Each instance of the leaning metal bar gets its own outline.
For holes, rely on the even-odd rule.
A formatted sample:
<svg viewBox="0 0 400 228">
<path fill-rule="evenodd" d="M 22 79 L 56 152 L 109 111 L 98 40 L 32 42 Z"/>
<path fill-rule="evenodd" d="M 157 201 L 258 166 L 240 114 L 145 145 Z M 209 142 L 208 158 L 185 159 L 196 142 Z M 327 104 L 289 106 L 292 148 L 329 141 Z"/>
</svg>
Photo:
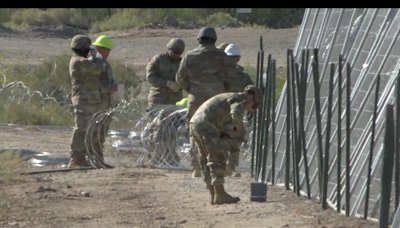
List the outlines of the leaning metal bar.
<svg viewBox="0 0 400 228">
<path fill-rule="evenodd" d="M 376 16 L 377 16 L 378 10 L 376 10 L 370 22 L 367 27 L 367 29 L 364 35 L 361 40 L 361 43 L 354 56 L 352 60 L 351 65 L 354 65 L 355 62 L 361 52 L 362 48 L 361 48 L 365 43 L 368 36 L 369 32 L 372 27 L 372 25 Z M 341 145 L 342 149 L 346 142 L 346 141 L 345 137 Z M 344 111 L 341 118 L 344 119 L 345 115 L 345 113 Z M 336 107 L 336 105 L 335 104 L 334 107 L 334 111 Z M 343 83 L 346 83 L 346 80 L 344 80 Z M 334 135 L 336 134 L 336 130 L 333 134 Z M 336 185 L 333 190 L 333 192 L 336 188 Z M 330 199 L 332 197 L 331 195 Z M 354 89 L 356 89 L 355 87 Z"/>
<path fill-rule="evenodd" d="M 368 37 L 369 30 L 370 30 L 372 26 L 372 22 L 373 22 L 375 17 L 376 17 L 378 11 L 376 10 L 375 14 L 374 14 L 373 18 L 368 26 L 367 32 L 364 35 L 361 42 L 360 47 L 362 47 L 365 42 L 367 37 Z M 352 62 L 351 63 L 352 66 L 356 60 L 361 52 L 362 49 L 360 48 L 358 48 L 356 53 L 354 57 Z M 315 135 L 315 125 L 313 130 L 312 135 L 309 141 L 309 145 L 312 142 L 313 138 Z M 307 123 L 306 128 L 307 131 L 309 124 L 308 126 L 309 121 L 308 119 Z M 335 130 L 333 134 L 333 136 L 335 136 L 337 130 Z M 336 108 L 336 103 L 333 108 L 334 112 Z M 313 102 L 311 110 L 312 109 L 314 108 L 314 104 Z M 344 117 L 345 113 L 343 113 L 342 120 Z M 343 142 L 343 146 L 345 143 L 345 138 Z M 309 120 L 311 117 L 312 116 L 309 116 Z M 343 83 L 347 82 L 345 81 L 345 79 Z"/>
<path fill-rule="evenodd" d="M 380 65 L 377 71 L 377 74 L 380 74 L 388 58 L 389 54 L 393 48 L 399 34 L 400 30 L 397 30 L 397 32 L 392 41 L 387 51 L 383 60 L 382 60 Z M 358 174 L 355 178 L 356 182 L 355 180 L 352 184 L 352 192 L 353 190 L 358 182 L 358 181 L 360 178 L 359 177 L 361 174 L 361 170 L 359 170 Z M 371 83 L 371 85 L 368 89 L 368 91 L 371 91 L 373 86 L 375 85 L 376 81 L 376 77 L 375 76 L 374 81 L 375 83 Z M 362 104 L 363 107 L 368 99 L 364 97 Z M 370 93 L 365 96 L 367 97 L 371 96 L 370 95 Z M 360 111 L 356 114 L 359 114 L 360 116 L 361 111 Z M 353 121 L 353 122 L 355 126 L 355 121 Z M 357 164 L 352 164 L 354 165 L 353 167 Z M 361 109 L 362 108 L 358 109 L 361 110 Z M 365 141 L 364 142 L 365 144 Z"/>
<path fill-rule="evenodd" d="M 307 148 L 309 148 L 310 144 L 312 141 L 315 135 L 315 131 L 316 129 L 315 127 L 312 133 L 311 138 L 308 142 Z M 350 33 L 350 29 L 348 29 L 348 32 L 346 33 L 345 42 L 343 43 L 346 43 L 346 39 L 347 40 Z M 355 12 L 353 9 L 353 13 L 350 21 L 350 23 L 351 21 L 352 23 Z M 314 159 L 315 155 L 315 151 L 316 151 L 315 149 L 313 154 L 312 152 L 312 159 Z M 336 133 L 337 129 L 336 128 L 334 132 L 332 137 L 333 139 Z M 343 45 L 341 53 L 343 53 L 345 46 L 346 45 Z M 335 102 L 333 111 L 335 111 L 336 104 Z M 312 106 L 314 105 L 313 103 Z M 324 132 L 325 128 L 323 131 Z M 335 84 L 336 86 L 336 83 Z M 310 119 L 310 116 L 309 117 Z M 303 179 L 304 181 L 304 178 Z"/>
<path fill-rule="evenodd" d="M 384 93 L 383 91 L 382 96 L 379 100 L 379 102 L 378 106 L 380 107 L 378 112 L 379 114 L 377 118 L 377 122 L 383 114 L 383 109 L 384 111 L 385 106 L 388 102 L 389 97 L 393 96 L 393 94 L 395 90 L 395 83 L 396 77 L 394 76 L 392 76 L 389 81 L 388 84 L 392 86 L 388 87 L 386 87 Z M 366 193 L 364 191 L 366 187 L 365 185 L 365 181 L 364 180 L 364 184 L 361 190 L 363 192 L 362 194 Z M 358 207 L 352 210 L 358 210 L 360 203 L 358 203 Z M 368 138 L 362 140 L 367 142 L 365 143 L 368 143 Z M 397 67 L 398 69 L 400 64 L 398 62 Z M 362 166 L 364 166 L 366 162 L 367 161 L 365 161 Z M 367 126 L 370 127 L 370 124 Z M 362 199 L 358 199 L 359 201 Z M 389 92 L 385 92 L 388 91 L 389 89 Z M 363 198 L 363 195 L 362 196 Z"/>
</svg>

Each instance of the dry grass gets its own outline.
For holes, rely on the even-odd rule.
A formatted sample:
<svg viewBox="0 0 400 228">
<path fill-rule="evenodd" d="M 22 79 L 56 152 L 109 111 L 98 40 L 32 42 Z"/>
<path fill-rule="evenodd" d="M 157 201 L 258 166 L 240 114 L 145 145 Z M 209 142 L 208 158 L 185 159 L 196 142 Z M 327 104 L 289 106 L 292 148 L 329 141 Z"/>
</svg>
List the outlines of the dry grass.
<svg viewBox="0 0 400 228">
<path fill-rule="evenodd" d="M 8 123 L 30 125 L 42 125 L 73 126 L 73 118 L 70 93 L 71 91 L 71 84 L 69 76 L 69 63 L 71 56 L 71 52 L 65 52 L 60 55 L 49 58 L 39 65 L 34 67 L 28 66 L 21 61 L 17 64 L 2 64 L 0 59 L 0 71 L 4 75 L 0 79 L 0 102 L 5 105 L 0 106 L 0 123 Z M 139 78 L 136 75 L 134 68 L 117 61 L 110 61 L 116 81 L 123 83 L 126 89 L 125 99 L 128 101 L 134 98 L 136 94 L 141 93 L 138 89 Z M 1 88 L 2 84 L 5 88 Z"/>
<path fill-rule="evenodd" d="M 25 166 L 27 165 L 11 150 L 10 151 L 0 152 L 0 183 L 1 185 L 15 181 L 19 180 L 19 174 L 16 173 L 16 170 Z"/>
</svg>

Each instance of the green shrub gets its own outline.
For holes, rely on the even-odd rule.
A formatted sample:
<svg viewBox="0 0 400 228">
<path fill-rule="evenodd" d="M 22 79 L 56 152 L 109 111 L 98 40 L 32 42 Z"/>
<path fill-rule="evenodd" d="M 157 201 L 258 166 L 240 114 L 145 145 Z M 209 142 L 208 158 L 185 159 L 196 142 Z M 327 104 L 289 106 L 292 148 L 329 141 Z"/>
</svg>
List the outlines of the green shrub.
<svg viewBox="0 0 400 228">
<path fill-rule="evenodd" d="M 38 26 L 38 27 L 45 26 L 57 26 L 61 25 L 72 24 L 76 22 L 74 15 L 72 10 L 67 8 L 53 9 L 49 9 L 45 11 L 34 8 L 28 8 L 30 9 L 25 9 L 14 12 L 11 16 L 11 19 L 9 24 L 17 27 Z"/>
<path fill-rule="evenodd" d="M 237 19 L 234 18 L 229 15 L 229 14 L 221 12 L 217 12 L 209 16 L 205 19 L 201 21 L 203 23 L 210 26 L 222 26 L 230 22 L 238 22 Z"/>
<path fill-rule="evenodd" d="M 0 24 L 3 24 L 10 21 L 11 19 L 12 14 L 16 11 L 20 9 L 12 8 L 0 8 Z"/>
<path fill-rule="evenodd" d="M 109 19 L 116 11 L 117 13 L 117 9 L 113 8 L 73 8 L 73 13 L 77 21 L 85 24 L 90 25 L 96 22 L 100 22 Z"/>
</svg>

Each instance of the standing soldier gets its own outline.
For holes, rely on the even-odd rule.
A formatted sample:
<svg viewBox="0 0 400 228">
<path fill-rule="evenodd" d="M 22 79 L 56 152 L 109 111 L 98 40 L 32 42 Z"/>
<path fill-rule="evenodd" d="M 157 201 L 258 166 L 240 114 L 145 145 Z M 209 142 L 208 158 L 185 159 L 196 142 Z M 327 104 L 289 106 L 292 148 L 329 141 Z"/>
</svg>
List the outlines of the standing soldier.
<svg viewBox="0 0 400 228">
<path fill-rule="evenodd" d="M 183 40 L 178 38 L 172 38 L 167 44 L 168 51 L 164 53 L 156 55 L 151 58 L 146 68 L 146 78 L 148 82 L 151 86 L 150 92 L 148 98 L 148 106 L 150 107 L 156 104 L 175 104 L 175 102 L 182 99 L 183 97 L 182 91 L 179 85 L 175 81 L 175 76 L 181 61 L 181 55 L 184 51 L 185 47 L 185 44 Z"/>
<path fill-rule="evenodd" d="M 194 113 L 201 104 L 215 95 L 226 92 L 229 84 L 226 80 L 228 76 L 236 71 L 235 67 L 232 62 L 227 57 L 223 50 L 216 48 L 215 44 L 217 37 L 215 29 L 211 27 L 203 27 L 199 32 L 197 39 L 200 45 L 200 46 L 188 52 L 181 61 L 176 77 L 176 81 L 181 88 L 188 93 L 188 106 L 187 120 L 188 124 Z M 193 170 L 192 177 L 200 177 L 200 170 L 199 163 L 194 152 L 191 144 L 191 165 Z"/>
<path fill-rule="evenodd" d="M 108 61 L 106 61 L 110 53 L 113 48 L 113 42 L 109 36 L 102 35 L 97 38 L 93 44 L 97 53 L 96 54 L 97 58 L 103 59 L 103 68 L 100 74 L 99 79 L 99 86 L 101 93 L 101 104 L 98 111 L 103 111 L 115 107 L 115 100 L 112 94 L 116 92 L 118 83 L 114 79 L 113 72 L 111 66 Z M 107 116 L 96 126 L 101 131 L 95 131 L 94 137 L 87 139 L 90 142 L 92 142 L 92 147 L 89 148 L 92 155 L 95 155 L 95 162 L 102 168 L 113 168 L 104 162 L 104 158 L 103 149 L 105 141 L 105 137 L 108 131 L 111 120 L 111 116 Z M 96 137 L 98 133 L 100 137 Z"/>
<path fill-rule="evenodd" d="M 223 186 L 226 166 L 226 154 L 229 147 L 224 140 L 227 139 L 231 140 L 241 135 L 243 128 L 243 112 L 258 108 L 262 102 L 263 97 L 261 90 L 254 86 L 247 86 L 243 92 L 235 93 L 230 92 L 219 94 L 209 99 L 200 106 L 194 114 L 190 121 L 190 129 L 189 133 L 191 142 L 200 162 L 201 172 L 204 181 L 210 192 L 211 198 L 211 204 L 222 204 L 237 203 L 240 199 L 237 197 L 233 197 L 226 193 Z"/>
<path fill-rule="evenodd" d="M 237 70 L 235 75 L 230 75 L 233 77 L 231 78 L 228 92 L 239 92 L 243 91 L 246 86 L 250 85 L 254 85 L 254 84 L 251 78 L 244 69 L 244 68 L 237 63 L 240 61 L 241 56 L 239 48 L 233 44 L 228 44 L 230 45 L 226 45 L 225 52 L 233 61 L 236 66 L 236 70 Z M 239 165 L 239 161 L 240 145 L 244 142 L 241 140 L 228 140 L 229 148 L 229 164 L 226 170 L 226 175 L 231 175 L 235 177 L 240 177 L 240 173 L 236 173 L 235 168 Z M 242 134 L 247 134 L 244 130 Z"/>
<path fill-rule="evenodd" d="M 85 157 L 86 150 L 85 137 L 88 123 L 96 112 L 100 111 L 103 104 L 100 81 L 100 76 L 103 70 L 103 60 L 101 56 L 96 54 L 96 50 L 90 49 L 91 41 L 89 37 L 84 35 L 75 35 L 71 41 L 71 48 L 74 53 L 70 61 L 69 71 L 72 85 L 72 103 L 74 108 L 75 126 L 71 139 L 69 168 L 76 167 L 85 167 L 90 166 Z M 114 92 L 116 88 L 112 87 L 108 88 L 108 93 Z M 89 51 L 92 58 L 88 59 Z"/>
</svg>

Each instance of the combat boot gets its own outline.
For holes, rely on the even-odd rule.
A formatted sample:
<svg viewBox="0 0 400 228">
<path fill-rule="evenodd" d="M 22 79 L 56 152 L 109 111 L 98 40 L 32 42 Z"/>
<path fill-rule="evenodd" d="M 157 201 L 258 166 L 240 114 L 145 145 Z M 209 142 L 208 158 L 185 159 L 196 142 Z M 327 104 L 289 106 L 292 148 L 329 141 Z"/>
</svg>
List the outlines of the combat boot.
<svg viewBox="0 0 400 228">
<path fill-rule="evenodd" d="M 215 193 L 214 187 L 215 186 L 211 185 L 207 187 L 210 193 L 211 197 L 211 199 L 210 204 L 213 205 L 214 205 L 214 201 Z"/>
<path fill-rule="evenodd" d="M 239 197 L 233 197 L 228 194 L 225 192 L 223 184 L 218 184 L 220 185 L 214 185 L 215 193 L 214 205 L 215 204 L 227 204 L 236 203 L 241 200 L 240 199 Z"/>
<path fill-rule="evenodd" d="M 68 165 L 68 168 L 85 167 L 91 167 L 91 166 L 86 160 L 85 155 L 72 155 L 70 158 Z"/>
<path fill-rule="evenodd" d="M 201 177 L 201 174 L 199 169 L 194 169 L 192 173 L 192 177 L 191 175 L 192 178 Z"/>
</svg>

